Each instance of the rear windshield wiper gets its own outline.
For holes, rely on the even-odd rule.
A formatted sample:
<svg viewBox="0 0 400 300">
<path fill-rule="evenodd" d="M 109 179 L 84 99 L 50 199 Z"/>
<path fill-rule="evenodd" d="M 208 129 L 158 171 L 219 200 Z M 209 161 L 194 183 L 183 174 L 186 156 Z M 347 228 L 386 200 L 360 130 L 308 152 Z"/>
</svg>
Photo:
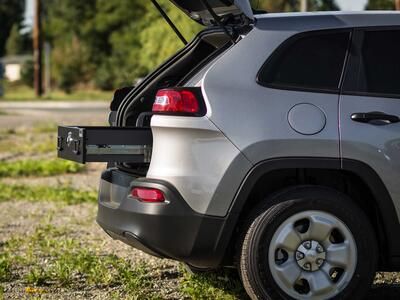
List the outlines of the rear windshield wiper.
<svg viewBox="0 0 400 300">
<path fill-rule="evenodd" d="M 176 34 L 183 43 L 185 45 L 189 44 L 182 34 L 175 25 L 165 12 L 163 9 L 156 0 L 150 0 L 159 12 Z"/>
</svg>

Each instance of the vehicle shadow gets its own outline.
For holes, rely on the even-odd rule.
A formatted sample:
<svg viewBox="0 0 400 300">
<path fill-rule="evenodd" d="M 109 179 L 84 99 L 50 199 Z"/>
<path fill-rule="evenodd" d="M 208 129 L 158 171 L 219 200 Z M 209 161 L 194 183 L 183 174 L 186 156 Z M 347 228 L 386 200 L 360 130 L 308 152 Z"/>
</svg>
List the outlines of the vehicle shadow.
<svg viewBox="0 0 400 300">
<path fill-rule="evenodd" d="M 400 284 L 383 284 L 381 285 L 377 285 L 372 288 L 369 294 L 366 298 L 366 300 L 382 300 L 380 299 L 391 300 L 400 299 Z"/>
</svg>

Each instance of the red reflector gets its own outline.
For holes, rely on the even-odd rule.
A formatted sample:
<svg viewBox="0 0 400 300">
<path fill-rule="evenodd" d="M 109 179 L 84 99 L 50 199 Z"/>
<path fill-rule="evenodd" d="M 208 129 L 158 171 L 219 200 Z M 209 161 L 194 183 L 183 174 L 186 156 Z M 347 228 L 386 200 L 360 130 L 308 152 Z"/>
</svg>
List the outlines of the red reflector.
<svg viewBox="0 0 400 300">
<path fill-rule="evenodd" d="M 165 201 L 165 198 L 163 192 L 157 189 L 145 188 L 134 188 L 131 192 L 131 196 L 137 199 L 142 202 L 156 203 L 160 203 Z"/>
<path fill-rule="evenodd" d="M 155 101 L 152 108 L 153 112 L 170 112 L 187 113 L 191 113 L 195 114 L 200 112 L 200 107 L 199 102 L 196 96 L 193 91 L 187 90 L 182 90 L 165 89 L 158 91 Z"/>
</svg>

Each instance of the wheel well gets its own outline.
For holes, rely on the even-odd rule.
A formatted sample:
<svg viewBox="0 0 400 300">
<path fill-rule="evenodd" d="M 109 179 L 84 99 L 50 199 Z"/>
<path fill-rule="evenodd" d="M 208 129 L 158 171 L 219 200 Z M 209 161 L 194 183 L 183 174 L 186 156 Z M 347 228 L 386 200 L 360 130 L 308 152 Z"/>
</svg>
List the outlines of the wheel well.
<svg viewBox="0 0 400 300">
<path fill-rule="evenodd" d="M 383 267 L 387 266 L 389 262 L 385 259 L 389 256 L 385 247 L 387 240 L 383 225 L 383 217 L 378 206 L 377 200 L 368 185 L 356 174 L 349 171 L 332 169 L 297 168 L 291 169 L 283 169 L 271 171 L 263 175 L 257 180 L 250 193 L 240 214 L 238 224 L 236 231 L 239 233 L 242 222 L 257 204 L 262 201 L 270 194 L 288 187 L 298 185 L 311 185 L 328 187 L 339 191 L 349 196 L 367 215 L 375 231 L 379 246 L 380 260 L 380 266 Z M 238 233 L 233 236 L 238 236 Z"/>
</svg>

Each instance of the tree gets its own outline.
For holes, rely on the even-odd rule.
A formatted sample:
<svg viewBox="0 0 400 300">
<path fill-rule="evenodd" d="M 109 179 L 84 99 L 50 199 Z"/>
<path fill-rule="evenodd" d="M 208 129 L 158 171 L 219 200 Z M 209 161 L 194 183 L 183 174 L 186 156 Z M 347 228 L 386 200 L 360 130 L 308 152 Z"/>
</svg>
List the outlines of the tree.
<svg viewBox="0 0 400 300">
<path fill-rule="evenodd" d="M 265 10 L 269 12 L 291 12 L 300 10 L 300 0 L 254 0 L 252 2 L 254 7 Z M 334 0 L 308 0 L 308 11 L 316 11 L 339 10 L 339 8 Z"/>
<path fill-rule="evenodd" d="M 6 43 L 6 54 L 9 55 L 17 55 L 31 53 L 32 51 L 32 41 L 31 32 L 28 32 L 22 33 L 19 24 L 14 24 L 12 28 Z"/>
<path fill-rule="evenodd" d="M 312 11 L 333 11 L 340 10 L 340 9 L 336 3 L 335 0 L 311 0 L 309 6 L 309 10 Z"/>
<path fill-rule="evenodd" d="M 45 39 L 51 42 L 53 50 L 53 74 L 55 81 L 66 89 L 77 83 L 84 84 L 93 84 L 104 89 L 110 89 L 125 85 L 131 85 L 137 78 L 145 75 L 169 56 L 176 52 L 183 45 L 149 1 L 129 0 L 88 0 L 84 1 L 68 0 L 44 0 L 45 10 Z M 200 29 L 199 25 L 180 11 L 167 0 L 159 1 L 181 29 L 186 37 L 190 38 Z M 76 66 L 74 73 L 67 64 Z"/>
<path fill-rule="evenodd" d="M 21 24 L 25 7 L 25 0 L 0 0 L 0 18 L 1 22 L 0 31 L 0 57 L 5 55 L 5 48 L 7 39 L 14 24 Z"/>
<path fill-rule="evenodd" d="M 369 0 L 367 4 L 365 9 L 368 10 L 394 10 L 395 8 L 395 1 L 393 0 Z"/>
</svg>

